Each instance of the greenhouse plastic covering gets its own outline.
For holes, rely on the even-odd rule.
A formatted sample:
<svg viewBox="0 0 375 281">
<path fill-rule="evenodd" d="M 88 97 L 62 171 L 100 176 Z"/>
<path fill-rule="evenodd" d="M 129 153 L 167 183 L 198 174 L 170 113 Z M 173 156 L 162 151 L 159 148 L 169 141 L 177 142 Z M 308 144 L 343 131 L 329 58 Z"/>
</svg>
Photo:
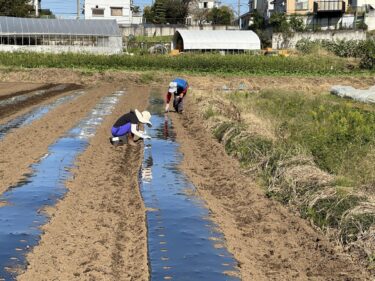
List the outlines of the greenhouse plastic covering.
<svg viewBox="0 0 375 281">
<path fill-rule="evenodd" d="M 112 36 L 121 36 L 120 30 L 115 20 L 85 20 L 63 19 L 45 19 L 27 18 L 5 17 L 0 17 L 0 35 L 40 35 L 45 34 L 68 35 L 74 35 L 105 36 L 107 37 Z"/>
<path fill-rule="evenodd" d="M 368 103 L 375 103 L 375 86 L 373 86 L 368 89 L 364 90 L 360 89 L 356 89 L 350 86 L 346 86 L 336 85 L 331 88 L 331 93 L 340 97 L 346 98 L 350 98 L 357 101 Z"/>
<path fill-rule="evenodd" d="M 177 30 L 174 36 L 173 43 L 175 47 L 178 36 L 179 33 L 183 40 L 184 50 L 252 50 L 259 50 L 261 46 L 260 45 L 260 40 L 256 33 L 252 31 L 236 30 Z"/>
</svg>

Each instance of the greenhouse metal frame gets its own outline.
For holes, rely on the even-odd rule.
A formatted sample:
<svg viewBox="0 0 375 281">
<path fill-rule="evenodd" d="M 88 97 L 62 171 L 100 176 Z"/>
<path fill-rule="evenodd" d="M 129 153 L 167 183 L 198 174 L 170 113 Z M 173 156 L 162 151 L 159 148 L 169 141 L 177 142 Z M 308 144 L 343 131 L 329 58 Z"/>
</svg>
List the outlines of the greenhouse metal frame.
<svg viewBox="0 0 375 281">
<path fill-rule="evenodd" d="M 0 47 L 5 45 L 20 46 L 60 46 L 73 47 L 122 48 L 122 36 L 119 28 L 115 20 L 81 20 L 59 19 L 42 19 L 28 18 L 0 17 Z"/>
</svg>

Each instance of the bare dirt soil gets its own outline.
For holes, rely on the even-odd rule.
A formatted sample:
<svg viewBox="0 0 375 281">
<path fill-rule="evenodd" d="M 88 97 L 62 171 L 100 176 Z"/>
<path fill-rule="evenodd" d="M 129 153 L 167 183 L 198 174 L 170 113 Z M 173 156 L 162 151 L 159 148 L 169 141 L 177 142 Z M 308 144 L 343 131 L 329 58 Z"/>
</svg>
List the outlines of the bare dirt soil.
<svg viewBox="0 0 375 281">
<path fill-rule="evenodd" d="M 20 276 L 19 280 L 142 280 L 148 280 L 147 248 L 145 216 L 145 210 L 138 186 L 138 175 L 143 155 L 143 146 L 134 147 L 126 146 L 114 149 L 108 142 L 109 129 L 117 117 L 133 108 L 144 109 L 147 104 L 147 96 L 143 88 L 128 88 L 112 115 L 106 118 L 90 143 L 89 147 L 76 161 L 76 168 L 72 171 L 75 178 L 67 183 L 69 191 L 64 199 L 57 204 L 56 208 L 51 208 L 47 212 L 51 217 L 50 223 L 43 228 L 44 234 L 40 243 L 28 257 L 29 264 L 27 272 Z M 108 94 L 110 87 L 104 91 Z"/>
<path fill-rule="evenodd" d="M 149 89 L 133 85 L 144 82 L 140 73 L 116 72 L 89 73 L 77 71 L 54 69 L 35 69 L 37 70 L 0 71 L 0 82 L 71 83 L 83 85 L 86 94 L 66 104 L 59 106 L 39 120 L 26 127 L 15 130 L 7 135 L 0 144 L 0 194 L 23 178 L 24 174 L 30 172 L 30 165 L 36 162 L 48 151 L 48 147 L 87 114 L 101 98 L 116 90 L 127 88 L 127 93 L 120 101 L 111 115 L 106 117 L 91 140 L 87 150 L 78 157 L 72 179 L 67 182 L 68 193 L 56 206 L 46 209 L 51 219 L 44 227 L 40 243 L 27 257 L 29 264 L 26 271 L 17 278 L 21 280 L 148 280 L 149 276 L 147 256 L 147 232 L 145 220 L 145 210 L 138 184 L 138 173 L 143 155 L 143 147 L 113 147 L 108 144 L 109 128 L 120 115 L 132 108 L 146 109 Z M 198 111 L 187 97 L 187 109 L 182 117 L 171 114 L 184 157 L 182 168 L 190 178 L 207 204 L 226 238 L 228 248 L 238 261 L 242 280 L 371 280 L 367 272 L 303 220 L 279 204 L 265 197 L 257 183 L 242 174 L 238 163 L 226 155 L 224 150 L 205 129 Z M 350 84 L 357 87 L 366 87 L 375 83 L 374 77 L 354 78 L 294 78 L 277 77 L 225 78 L 192 76 L 187 77 L 192 88 L 204 89 L 208 91 L 223 87 L 234 88 L 244 82 L 247 88 L 256 90 L 271 87 L 289 90 L 307 88 L 313 91 L 328 91 L 333 84 Z M 174 76 L 162 73 L 155 76 L 152 87 L 163 86 Z"/>
<path fill-rule="evenodd" d="M 49 85 L 44 87 L 45 93 L 41 95 L 30 96 L 28 99 L 21 101 L 17 103 L 11 104 L 1 109 L 0 118 L 8 116 L 24 108 L 26 108 L 44 101 L 60 94 L 75 90 L 83 88 L 79 85 L 73 84 L 61 84 L 58 88 L 54 88 L 55 85 Z M 15 93 L 7 96 L 3 96 L 3 98 L 14 97 L 22 94 L 26 92 L 34 92 L 32 91 L 23 91 L 20 93 Z"/>
</svg>

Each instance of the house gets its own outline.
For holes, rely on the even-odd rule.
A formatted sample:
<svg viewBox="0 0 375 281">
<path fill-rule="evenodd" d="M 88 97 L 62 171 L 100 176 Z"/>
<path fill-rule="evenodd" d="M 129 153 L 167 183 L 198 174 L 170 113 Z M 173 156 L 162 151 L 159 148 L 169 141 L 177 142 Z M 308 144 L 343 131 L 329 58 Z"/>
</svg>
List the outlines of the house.
<svg viewBox="0 0 375 281">
<path fill-rule="evenodd" d="M 285 13 L 288 15 L 310 15 L 312 14 L 324 16 L 334 16 L 341 15 L 345 12 L 348 5 L 348 0 L 249 0 L 249 13 L 254 12 L 255 10 L 265 17 L 267 20 L 273 12 Z M 353 0 L 356 1 L 368 1 L 366 0 Z"/>
<path fill-rule="evenodd" d="M 31 5 L 34 9 L 36 18 L 37 17 L 39 16 L 39 11 L 41 8 L 41 0 L 29 0 L 29 5 Z"/>
<path fill-rule="evenodd" d="M 351 0 L 351 7 L 355 10 L 359 12 L 370 12 L 375 10 L 375 0 Z"/>
<path fill-rule="evenodd" d="M 349 28 L 354 27 L 356 18 L 353 14 L 346 14 L 348 6 L 348 0 L 249 0 L 249 13 L 251 14 L 256 11 L 267 20 L 270 18 L 273 13 L 283 13 L 289 16 L 297 15 L 300 16 L 304 23 L 304 25 L 310 29 L 320 29 L 324 30 L 328 29 Z M 244 20 L 249 16 L 245 14 L 241 16 Z M 366 0 L 351 0 L 354 1 L 368 1 Z M 250 22 L 253 20 L 251 19 L 244 22 Z M 249 26 L 243 26 L 244 30 Z"/>
<path fill-rule="evenodd" d="M 186 24 L 189 25 L 199 25 L 210 24 L 210 23 L 206 21 L 206 17 L 209 10 L 215 7 L 218 7 L 218 3 L 214 0 L 194 0 L 189 3 L 189 14 L 186 19 Z"/>
<path fill-rule="evenodd" d="M 84 7 L 84 11 L 85 19 L 91 19 L 116 20 L 119 25 L 125 25 L 138 24 L 142 23 L 142 16 L 133 14 L 133 0 L 85 0 Z"/>
</svg>

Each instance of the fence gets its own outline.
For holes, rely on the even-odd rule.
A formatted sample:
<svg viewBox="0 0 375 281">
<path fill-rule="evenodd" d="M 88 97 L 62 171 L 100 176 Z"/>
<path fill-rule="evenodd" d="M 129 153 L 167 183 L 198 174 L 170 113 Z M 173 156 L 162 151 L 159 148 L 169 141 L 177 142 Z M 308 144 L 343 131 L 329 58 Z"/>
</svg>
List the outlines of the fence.
<svg viewBox="0 0 375 281">
<path fill-rule="evenodd" d="M 150 37 L 155 36 L 173 36 L 177 29 L 194 30 L 237 30 L 240 28 L 237 26 L 215 25 L 187 26 L 189 25 L 166 25 L 144 24 L 139 25 L 131 25 L 127 26 L 123 25 L 119 27 L 122 33 L 122 35 L 126 37 L 130 35 L 139 36 L 146 36 Z"/>
<path fill-rule="evenodd" d="M 286 38 L 280 33 L 274 33 L 272 36 L 272 49 L 276 49 L 295 48 L 297 42 L 302 39 L 308 39 L 312 41 L 319 40 L 366 40 L 366 32 L 362 30 L 344 30 L 342 31 L 332 31 L 310 32 L 299 32 L 295 33 L 291 36 Z"/>
</svg>

